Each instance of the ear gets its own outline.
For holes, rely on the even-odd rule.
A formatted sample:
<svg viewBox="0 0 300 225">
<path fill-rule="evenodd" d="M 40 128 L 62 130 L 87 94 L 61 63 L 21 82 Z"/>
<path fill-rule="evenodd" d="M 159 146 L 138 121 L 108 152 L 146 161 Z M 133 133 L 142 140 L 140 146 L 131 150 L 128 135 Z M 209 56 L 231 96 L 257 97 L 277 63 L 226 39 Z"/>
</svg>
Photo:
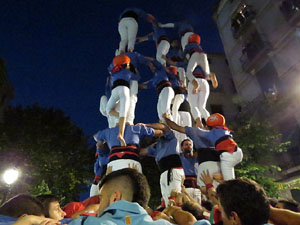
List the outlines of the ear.
<svg viewBox="0 0 300 225">
<path fill-rule="evenodd" d="M 120 201 L 122 198 L 122 194 L 119 190 L 115 190 L 113 194 L 111 195 L 110 200 L 110 204 L 115 203 L 113 202 Z"/>
<path fill-rule="evenodd" d="M 241 225 L 241 222 L 238 215 L 235 211 L 232 211 L 231 214 L 230 219 L 233 223 L 233 224 L 237 225 Z"/>
</svg>

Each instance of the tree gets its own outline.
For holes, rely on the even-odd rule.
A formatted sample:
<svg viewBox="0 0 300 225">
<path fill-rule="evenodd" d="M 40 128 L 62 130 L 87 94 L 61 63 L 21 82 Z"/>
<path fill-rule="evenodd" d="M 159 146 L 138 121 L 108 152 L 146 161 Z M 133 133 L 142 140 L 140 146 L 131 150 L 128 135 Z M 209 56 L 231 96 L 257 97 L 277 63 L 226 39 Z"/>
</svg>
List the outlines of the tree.
<svg viewBox="0 0 300 225">
<path fill-rule="evenodd" d="M 278 196 L 279 184 L 275 182 L 274 178 L 280 169 L 273 158 L 275 154 L 286 151 L 291 142 L 282 142 L 282 135 L 279 130 L 272 122 L 274 122 L 267 113 L 275 109 L 270 107 L 269 108 L 269 103 L 265 101 L 260 101 L 256 103 L 251 103 L 251 109 L 248 108 L 238 115 L 238 117 L 232 125 L 234 132 L 234 137 L 238 144 L 243 150 L 244 156 L 243 160 L 236 168 L 236 173 L 238 177 L 245 177 L 256 181 L 264 187 L 269 196 Z"/>
<path fill-rule="evenodd" d="M 52 193 L 59 196 L 64 202 L 74 201 L 78 199 L 79 194 L 88 178 L 93 176 L 92 168 L 94 151 L 89 151 L 88 138 L 84 136 L 82 130 L 72 123 L 70 119 L 65 115 L 63 111 L 51 108 L 42 108 L 37 105 L 24 108 L 22 107 L 9 107 L 5 113 L 4 123 L 0 124 L 0 154 L 1 160 L 0 171 L 12 166 L 18 167 L 21 171 L 21 177 L 14 187 L 11 193 L 16 193 L 25 192 L 33 194 Z"/>
</svg>

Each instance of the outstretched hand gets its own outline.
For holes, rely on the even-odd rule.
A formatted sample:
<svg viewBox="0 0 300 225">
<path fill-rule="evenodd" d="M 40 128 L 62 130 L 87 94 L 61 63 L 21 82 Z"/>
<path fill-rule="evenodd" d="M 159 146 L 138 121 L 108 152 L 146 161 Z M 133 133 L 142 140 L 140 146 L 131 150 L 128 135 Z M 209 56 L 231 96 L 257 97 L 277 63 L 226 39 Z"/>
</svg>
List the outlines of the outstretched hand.
<svg viewBox="0 0 300 225">
<path fill-rule="evenodd" d="M 200 176 L 200 178 L 204 183 L 205 184 L 211 184 L 213 183 L 213 179 L 210 175 L 209 171 L 207 170 L 205 171 L 203 171 Z"/>
</svg>

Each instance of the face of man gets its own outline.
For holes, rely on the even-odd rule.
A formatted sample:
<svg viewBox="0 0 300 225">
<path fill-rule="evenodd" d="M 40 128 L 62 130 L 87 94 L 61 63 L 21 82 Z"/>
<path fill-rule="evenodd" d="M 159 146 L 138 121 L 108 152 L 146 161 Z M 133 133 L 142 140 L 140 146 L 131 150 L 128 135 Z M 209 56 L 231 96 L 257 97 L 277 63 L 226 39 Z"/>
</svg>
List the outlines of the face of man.
<svg viewBox="0 0 300 225">
<path fill-rule="evenodd" d="M 230 216 L 228 217 L 225 212 L 223 206 L 222 208 L 221 202 L 219 206 L 220 206 L 221 215 L 223 223 L 223 225 L 241 225 L 239 218 L 235 218 L 233 217 L 235 216 Z M 237 214 L 235 214 L 236 216 L 237 217 Z"/>
<path fill-rule="evenodd" d="M 186 140 L 186 142 L 185 140 L 182 146 L 182 152 L 186 155 L 191 155 L 193 149 L 193 145 L 191 141 L 190 140 Z"/>
<path fill-rule="evenodd" d="M 53 219 L 60 220 L 61 220 L 65 217 L 66 213 L 62 210 L 58 201 L 53 201 L 55 202 L 50 202 L 49 207 L 49 217 Z"/>
</svg>

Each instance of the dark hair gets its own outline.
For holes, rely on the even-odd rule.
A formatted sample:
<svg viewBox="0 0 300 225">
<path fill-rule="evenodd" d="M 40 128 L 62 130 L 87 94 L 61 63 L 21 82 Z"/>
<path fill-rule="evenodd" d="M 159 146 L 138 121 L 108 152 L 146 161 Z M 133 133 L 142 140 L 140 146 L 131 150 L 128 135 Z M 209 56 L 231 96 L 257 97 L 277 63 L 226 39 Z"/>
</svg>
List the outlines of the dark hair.
<svg viewBox="0 0 300 225">
<path fill-rule="evenodd" d="M 282 203 L 283 204 L 283 208 L 286 209 L 296 212 L 298 212 L 298 210 L 299 204 L 296 202 L 292 200 L 282 199 L 278 200 L 278 203 Z"/>
<path fill-rule="evenodd" d="M 182 210 L 190 212 L 197 220 L 205 219 L 204 214 L 203 216 L 203 211 L 200 205 L 198 204 L 199 206 L 198 208 L 195 204 L 196 204 L 198 203 L 187 202 L 186 202 L 181 205 Z"/>
<path fill-rule="evenodd" d="M 189 139 L 184 139 L 181 143 L 181 147 L 183 147 L 185 141 L 188 141 L 193 142 Z"/>
<path fill-rule="evenodd" d="M 38 199 L 26 194 L 20 194 L 10 199 L 3 204 L 0 208 L 0 214 L 3 215 L 11 217 L 17 218 L 25 214 L 40 216 L 44 215 L 44 209 L 42 204 Z"/>
<path fill-rule="evenodd" d="M 44 216 L 50 218 L 49 211 L 51 201 L 52 202 L 59 202 L 59 198 L 57 196 L 49 194 L 42 194 L 44 195 L 39 195 L 35 197 L 39 200 L 40 200 L 43 205 L 44 209 Z"/>
<path fill-rule="evenodd" d="M 99 186 L 100 190 L 104 184 L 116 179 L 123 177 L 126 177 L 131 184 L 133 188 L 132 192 L 133 192 L 132 202 L 136 202 L 145 208 L 148 204 L 150 197 L 150 188 L 146 178 L 143 174 L 139 173 L 136 169 L 128 168 L 124 168 L 126 169 L 123 169 L 112 172 L 103 178 Z"/>
<path fill-rule="evenodd" d="M 241 221 L 242 225 L 249 225 L 258 224 L 256 225 L 267 223 L 269 216 L 269 203 L 267 199 L 266 195 L 263 189 L 255 182 L 251 180 L 247 179 L 237 179 L 225 181 L 217 187 L 217 193 L 221 204 L 228 218 L 232 214 L 232 210 L 236 212 Z"/>
</svg>

